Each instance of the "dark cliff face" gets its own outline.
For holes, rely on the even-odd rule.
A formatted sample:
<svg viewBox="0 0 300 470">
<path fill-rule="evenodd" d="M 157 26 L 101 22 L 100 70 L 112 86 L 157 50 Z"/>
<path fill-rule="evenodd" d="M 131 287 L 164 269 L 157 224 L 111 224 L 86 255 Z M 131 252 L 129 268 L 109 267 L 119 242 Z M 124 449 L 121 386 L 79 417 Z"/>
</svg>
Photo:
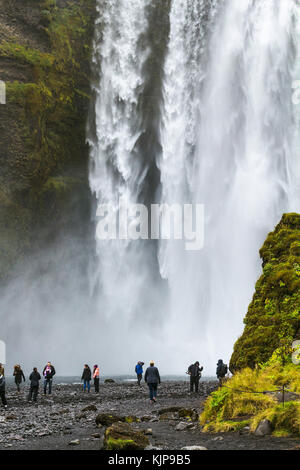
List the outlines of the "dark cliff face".
<svg viewBox="0 0 300 470">
<path fill-rule="evenodd" d="M 245 327 L 243 334 L 236 342 L 230 364 L 231 372 L 248 366 L 253 368 L 257 364 L 266 362 L 275 350 L 286 343 L 291 346 L 293 339 L 300 339 L 300 214 L 285 214 L 280 222 L 273 232 L 269 234 L 260 252 L 263 263 L 263 273 L 256 285 L 256 291 L 244 321 Z"/>
<path fill-rule="evenodd" d="M 0 79 L 6 83 L 7 103 L 0 105 L 0 280 L 8 278 L 11 271 L 33 248 L 42 247 L 72 228 L 76 224 L 78 237 L 83 237 L 80 226 L 87 227 L 89 223 L 77 224 L 80 219 L 89 220 L 90 194 L 88 184 L 88 149 L 85 142 L 86 118 L 89 104 L 90 64 L 91 45 L 95 13 L 95 0 L 4 0 L 0 0 Z"/>
</svg>

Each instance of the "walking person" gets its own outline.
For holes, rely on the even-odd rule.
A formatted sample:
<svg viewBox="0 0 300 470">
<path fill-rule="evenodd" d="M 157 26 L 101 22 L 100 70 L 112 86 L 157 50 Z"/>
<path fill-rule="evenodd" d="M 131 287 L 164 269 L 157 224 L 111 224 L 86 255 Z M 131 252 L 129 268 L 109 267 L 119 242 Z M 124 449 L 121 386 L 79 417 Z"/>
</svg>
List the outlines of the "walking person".
<svg viewBox="0 0 300 470">
<path fill-rule="evenodd" d="M 222 359 L 219 359 L 217 365 L 216 374 L 219 381 L 219 384 L 221 387 L 225 379 L 225 377 L 228 372 L 228 367 L 226 363 L 225 365 Z"/>
<path fill-rule="evenodd" d="M 41 377 L 36 367 L 34 367 L 32 372 L 29 377 L 30 383 L 30 388 L 28 397 L 28 401 L 31 401 L 33 397 L 33 401 L 36 402 L 37 400 L 38 393 L 39 389 L 39 382 L 41 379 Z"/>
<path fill-rule="evenodd" d="M 86 364 L 85 363 L 84 367 L 81 380 L 83 380 L 84 383 L 83 388 L 84 392 L 85 392 L 87 388 L 89 394 L 90 390 L 91 372 L 91 371 L 90 367 Z"/>
<path fill-rule="evenodd" d="M 99 389 L 100 375 L 100 371 L 98 365 L 94 365 L 93 376 L 95 392 L 98 393 L 99 393 Z"/>
<path fill-rule="evenodd" d="M 25 377 L 22 369 L 20 365 L 15 365 L 14 368 L 13 376 L 15 377 L 15 383 L 17 387 L 17 392 L 20 393 L 20 386 L 22 382 L 22 378 L 23 379 L 25 383 Z"/>
<path fill-rule="evenodd" d="M 0 396 L 2 403 L 2 405 L 5 407 L 3 408 L 7 408 L 7 402 L 5 394 L 5 378 L 3 374 L 0 374 Z"/>
<path fill-rule="evenodd" d="M 45 396 L 47 392 L 47 388 L 49 389 L 48 394 L 49 392 L 49 396 L 52 392 L 52 386 L 53 378 L 56 373 L 54 366 L 50 363 L 52 362 L 48 362 L 43 371 L 44 383 L 44 394 Z"/>
<path fill-rule="evenodd" d="M 189 366 L 188 371 L 188 375 L 190 375 L 190 392 L 192 393 L 195 386 L 195 391 L 197 394 L 199 387 L 199 383 L 201 376 L 201 372 L 203 371 L 203 367 L 200 367 L 200 365 L 198 361 L 195 362 L 195 363 Z"/>
<path fill-rule="evenodd" d="M 152 404 L 156 402 L 158 384 L 162 383 L 161 382 L 160 375 L 158 369 L 154 365 L 154 361 L 150 361 L 150 368 L 149 366 L 146 370 L 144 379 L 147 384 L 149 388 L 149 392 L 150 402 Z"/>
<path fill-rule="evenodd" d="M 137 382 L 140 387 L 141 383 L 141 382 L 143 374 L 143 367 L 144 363 L 140 361 L 139 360 L 135 367 L 135 372 L 137 376 Z"/>
</svg>

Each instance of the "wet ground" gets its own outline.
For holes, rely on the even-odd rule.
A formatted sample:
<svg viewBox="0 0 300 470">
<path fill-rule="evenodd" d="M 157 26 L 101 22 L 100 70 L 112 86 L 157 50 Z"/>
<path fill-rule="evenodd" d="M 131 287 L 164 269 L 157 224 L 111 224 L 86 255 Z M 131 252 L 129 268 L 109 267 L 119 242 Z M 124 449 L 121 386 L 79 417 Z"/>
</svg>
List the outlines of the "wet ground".
<svg viewBox="0 0 300 470">
<path fill-rule="evenodd" d="M 98 450 L 102 447 L 104 428 L 98 428 L 94 420 L 99 413 L 115 414 L 121 417 L 131 415 L 142 419 L 144 421 L 133 424 L 136 429 L 152 429 L 148 436 L 152 446 L 172 450 L 194 445 L 203 446 L 210 450 L 288 450 L 300 445 L 300 439 L 290 438 L 257 437 L 246 431 L 242 433 L 212 434 L 202 433 L 197 422 L 191 423 L 170 413 L 165 420 L 160 420 L 162 411 L 172 407 L 177 407 L 197 410 L 200 414 L 204 399 L 216 386 L 215 382 L 201 382 L 198 394 L 189 394 L 187 382 L 164 382 L 159 388 L 158 402 L 154 405 L 149 404 L 147 387 L 144 383 L 140 388 L 134 383 L 121 383 L 101 384 L 99 396 L 92 391 L 84 394 L 80 385 L 54 385 L 53 395 L 45 397 L 41 394 L 36 404 L 26 402 L 27 389 L 23 389 L 18 395 L 12 385 L 7 389 L 8 410 L 0 409 L 0 450 L 24 450 L 28 449 L 45 450 Z M 70 442 L 79 440 L 79 444 L 71 446 Z M 92 410 L 84 410 L 89 405 L 94 405 Z M 180 423 L 181 430 L 176 429 Z"/>
</svg>

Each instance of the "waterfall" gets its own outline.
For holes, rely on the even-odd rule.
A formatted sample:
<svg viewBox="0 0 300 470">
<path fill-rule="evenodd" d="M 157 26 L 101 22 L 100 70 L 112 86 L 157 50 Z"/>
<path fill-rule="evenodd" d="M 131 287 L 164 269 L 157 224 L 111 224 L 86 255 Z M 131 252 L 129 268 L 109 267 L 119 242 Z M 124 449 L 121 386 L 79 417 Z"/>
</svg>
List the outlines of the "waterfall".
<svg viewBox="0 0 300 470">
<path fill-rule="evenodd" d="M 218 356 L 229 359 L 234 341 L 241 332 L 242 319 L 246 312 L 261 268 L 258 252 L 267 234 L 280 219 L 284 211 L 299 210 L 299 155 L 294 142 L 299 142 L 295 125 L 295 108 L 292 103 L 292 88 L 295 71 L 299 64 L 299 7 L 294 0 L 233 0 L 210 2 L 195 0 L 186 1 L 174 0 L 171 15 L 171 31 L 168 56 L 166 61 L 165 100 L 162 124 L 163 155 L 159 161 L 164 200 L 192 201 L 205 204 L 205 247 L 200 253 L 186 254 L 172 243 L 162 243 L 160 249 L 161 272 L 169 280 L 171 322 L 181 337 L 183 354 L 187 344 L 189 350 L 197 352 L 212 368 Z M 201 22 L 201 15 L 206 15 L 208 24 Z M 298 199 L 294 190 L 298 185 Z"/>
<path fill-rule="evenodd" d="M 96 211 L 103 204 L 110 204 L 117 215 L 123 203 L 205 204 L 205 245 L 200 252 L 186 252 L 181 241 L 163 240 L 156 244 L 152 241 L 98 240 L 94 274 L 91 280 L 97 312 L 101 318 L 101 341 L 105 341 L 108 347 L 118 330 L 118 349 L 127 349 L 132 360 L 154 354 L 167 372 L 177 372 L 196 359 L 206 364 L 206 372 L 213 372 L 215 361 L 221 357 L 228 361 L 235 341 L 242 330 L 242 323 L 261 268 L 258 252 L 267 234 L 279 220 L 283 212 L 300 209 L 299 192 L 300 176 L 298 150 L 299 109 L 292 101 L 294 80 L 300 78 L 299 41 L 299 6 L 295 0 L 172 0 L 167 22 L 161 24 L 167 31 L 168 42 L 159 49 L 159 42 L 151 32 L 151 20 L 155 7 L 150 0 L 124 0 L 99 2 L 99 17 L 94 44 L 95 105 L 89 140 L 91 148 L 90 185 L 96 201 Z M 156 72 L 150 65 L 158 56 L 158 50 L 160 54 Z M 149 100 L 151 84 L 156 90 Z"/>
</svg>

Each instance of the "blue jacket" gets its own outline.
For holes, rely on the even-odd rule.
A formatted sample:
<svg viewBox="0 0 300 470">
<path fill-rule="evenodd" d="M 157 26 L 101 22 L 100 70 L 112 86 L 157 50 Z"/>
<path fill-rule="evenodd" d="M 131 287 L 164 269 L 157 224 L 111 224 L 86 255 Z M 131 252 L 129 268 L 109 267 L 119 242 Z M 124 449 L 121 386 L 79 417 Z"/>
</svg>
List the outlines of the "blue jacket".
<svg viewBox="0 0 300 470">
<path fill-rule="evenodd" d="M 135 371 L 137 375 L 142 375 L 143 373 L 143 368 L 141 364 L 137 364 L 135 368 Z"/>
</svg>

